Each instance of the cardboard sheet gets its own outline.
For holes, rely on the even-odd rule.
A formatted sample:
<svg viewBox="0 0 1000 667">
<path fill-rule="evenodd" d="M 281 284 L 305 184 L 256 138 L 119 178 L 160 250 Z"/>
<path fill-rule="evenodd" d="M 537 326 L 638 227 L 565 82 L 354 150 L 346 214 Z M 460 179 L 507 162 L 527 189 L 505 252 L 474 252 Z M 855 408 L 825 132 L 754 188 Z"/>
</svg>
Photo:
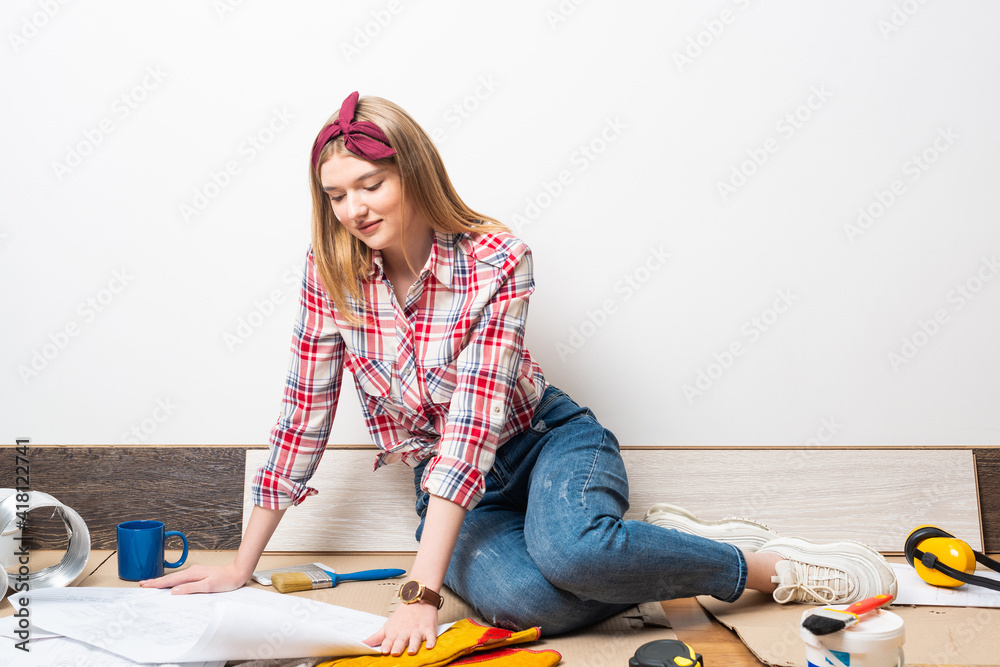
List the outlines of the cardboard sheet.
<svg viewBox="0 0 1000 667">
<path fill-rule="evenodd" d="M 904 653 L 907 665 L 952 665 L 997 667 L 1000 663 L 1000 637 L 996 634 L 1000 624 L 1000 609 L 940 607 L 889 606 L 889 610 L 903 618 L 905 625 Z M 735 603 L 725 603 L 707 596 L 697 597 L 699 603 L 724 625 L 734 630 L 755 656 L 767 665 L 786 667 L 806 667 L 805 646 L 799 634 L 804 606 L 796 604 L 778 605 L 769 595 L 749 590 Z"/>
</svg>

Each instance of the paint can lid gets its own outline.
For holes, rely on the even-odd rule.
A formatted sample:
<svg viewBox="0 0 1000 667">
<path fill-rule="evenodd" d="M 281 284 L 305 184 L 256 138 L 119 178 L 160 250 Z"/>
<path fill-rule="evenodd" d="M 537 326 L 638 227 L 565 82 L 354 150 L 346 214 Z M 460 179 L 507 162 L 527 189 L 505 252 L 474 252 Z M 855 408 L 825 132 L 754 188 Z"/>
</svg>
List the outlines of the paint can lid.
<svg viewBox="0 0 1000 667">
<path fill-rule="evenodd" d="M 842 644 L 845 649 L 850 649 L 853 645 L 877 643 L 881 641 L 890 640 L 901 645 L 905 630 L 903 619 L 895 613 L 882 609 L 878 609 L 862 615 L 859 622 L 844 630 L 822 636 L 823 641 L 828 644 L 832 642 Z M 803 639 L 810 643 L 810 638 L 816 637 L 803 627 L 801 633 Z M 802 616 L 802 620 L 821 608 L 817 607 L 805 611 Z M 850 605 L 831 605 L 824 608 L 844 610 Z"/>
</svg>

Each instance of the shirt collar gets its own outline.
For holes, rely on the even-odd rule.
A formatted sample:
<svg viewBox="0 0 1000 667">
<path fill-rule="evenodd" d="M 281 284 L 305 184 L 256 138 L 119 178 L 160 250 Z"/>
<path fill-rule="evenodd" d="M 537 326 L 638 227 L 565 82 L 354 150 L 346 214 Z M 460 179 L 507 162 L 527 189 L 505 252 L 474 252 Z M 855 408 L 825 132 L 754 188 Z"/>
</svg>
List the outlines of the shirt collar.
<svg viewBox="0 0 1000 667">
<path fill-rule="evenodd" d="M 433 272 L 438 281 L 450 289 L 453 285 L 453 265 L 456 249 L 456 235 L 436 232 L 429 259 L 429 270 Z"/>
<path fill-rule="evenodd" d="M 437 280 L 445 286 L 451 288 L 453 277 L 453 262 L 456 249 L 456 235 L 435 231 L 431 250 L 427 261 L 421 274 L 426 270 L 434 274 Z M 373 276 L 377 268 L 384 276 L 381 251 L 376 249 L 372 251 L 372 264 L 368 274 L 369 278 Z"/>
</svg>

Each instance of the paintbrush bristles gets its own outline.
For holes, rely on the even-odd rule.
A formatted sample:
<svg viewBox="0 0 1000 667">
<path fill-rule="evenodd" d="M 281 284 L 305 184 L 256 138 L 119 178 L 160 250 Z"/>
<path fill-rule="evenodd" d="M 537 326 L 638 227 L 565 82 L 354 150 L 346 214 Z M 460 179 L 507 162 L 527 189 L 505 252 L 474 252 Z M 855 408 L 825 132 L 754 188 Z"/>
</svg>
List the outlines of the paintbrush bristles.
<svg viewBox="0 0 1000 667">
<path fill-rule="evenodd" d="M 858 617 L 853 613 L 829 609 L 822 609 L 807 617 L 802 624 L 803 627 L 814 635 L 819 636 L 830 634 L 843 630 L 858 621 Z"/>
<path fill-rule="evenodd" d="M 315 585 L 313 579 L 307 574 L 300 572 L 287 572 L 283 573 L 276 573 L 271 576 L 272 584 L 277 591 L 281 593 L 286 593 L 313 590 Z"/>
</svg>

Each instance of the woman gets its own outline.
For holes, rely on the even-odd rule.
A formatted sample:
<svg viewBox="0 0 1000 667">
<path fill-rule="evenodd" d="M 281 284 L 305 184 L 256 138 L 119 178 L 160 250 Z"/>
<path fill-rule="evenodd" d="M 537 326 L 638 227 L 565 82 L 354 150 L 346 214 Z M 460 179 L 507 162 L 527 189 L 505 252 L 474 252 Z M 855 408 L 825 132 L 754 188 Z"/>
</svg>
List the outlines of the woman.
<svg viewBox="0 0 1000 667">
<path fill-rule="evenodd" d="M 549 383 L 523 344 L 528 301 L 534 287 L 530 249 L 497 221 L 472 211 L 457 195 L 433 143 L 412 118 L 392 102 L 354 92 L 316 138 L 310 168 L 313 223 L 282 414 L 271 433 L 271 454 L 253 483 L 255 505 L 234 563 L 224 567 L 195 566 L 142 584 L 187 593 L 232 590 L 246 583 L 285 509 L 316 493 L 306 485 L 326 446 L 346 366 L 354 375 L 368 428 L 381 451 L 375 466 L 400 461 L 415 467 L 419 549 L 398 609 L 367 643 L 393 655 L 435 645 L 440 592 L 444 583 L 494 625 L 517 629 L 539 624 L 548 635 L 592 624 L 637 603 L 703 594 L 733 602 L 747 587 L 774 594 L 779 601 L 844 602 L 896 590 L 893 574 L 879 553 L 854 542 L 816 544 L 797 538 L 781 538 L 764 526 L 744 519 L 707 523 L 671 505 L 656 505 L 643 522 L 621 520 L 628 507 L 628 484 L 615 437 L 565 393 Z"/>
</svg>

